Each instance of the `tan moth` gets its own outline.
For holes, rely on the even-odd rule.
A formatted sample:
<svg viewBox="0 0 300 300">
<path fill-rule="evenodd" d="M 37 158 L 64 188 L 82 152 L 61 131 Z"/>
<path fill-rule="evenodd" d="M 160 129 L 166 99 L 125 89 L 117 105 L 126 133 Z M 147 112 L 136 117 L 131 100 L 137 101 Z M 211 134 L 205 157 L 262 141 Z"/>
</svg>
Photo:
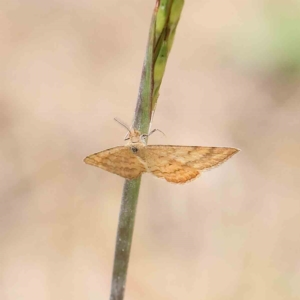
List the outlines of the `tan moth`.
<svg viewBox="0 0 300 300">
<path fill-rule="evenodd" d="M 159 178 L 163 178 L 169 182 L 183 184 L 191 181 L 199 176 L 202 171 L 208 170 L 221 164 L 240 150 L 235 148 L 221 147 L 185 146 L 163 145 L 146 145 L 146 138 L 151 134 L 157 130 L 155 129 L 148 134 L 142 134 L 137 130 L 128 128 L 125 124 L 116 119 L 114 119 L 128 130 L 127 142 L 125 146 L 120 146 L 108 149 L 91 155 L 85 158 L 84 162 L 91 165 L 99 167 L 105 170 L 123 177 L 129 180 L 137 178 L 142 174 L 148 172 Z"/>
</svg>

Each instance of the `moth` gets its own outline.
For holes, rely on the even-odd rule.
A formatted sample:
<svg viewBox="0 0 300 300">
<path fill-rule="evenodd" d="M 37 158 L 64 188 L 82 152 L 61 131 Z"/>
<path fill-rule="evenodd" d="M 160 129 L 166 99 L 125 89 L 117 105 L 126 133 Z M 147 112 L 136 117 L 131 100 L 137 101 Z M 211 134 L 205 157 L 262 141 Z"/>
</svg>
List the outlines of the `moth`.
<svg viewBox="0 0 300 300">
<path fill-rule="evenodd" d="M 159 178 L 162 178 L 171 183 L 183 184 L 191 181 L 200 176 L 202 172 L 218 166 L 227 160 L 239 151 L 239 149 L 226 147 L 181 146 L 169 145 L 147 145 L 146 140 L 152 133 L 160 130 L 154 129 L 148 134 L 142 134 L 137 130 L 130 128 L 119 120 L 114 119 L 129 131 L 125 139 L 126 143 L 125 146 L 120 146 L 112 148 L 88 156 L 83 160 L 87 164 L 101 168 L 129 180 L 137 178 L 144 173 L 148 172 Z"/>
</svg>

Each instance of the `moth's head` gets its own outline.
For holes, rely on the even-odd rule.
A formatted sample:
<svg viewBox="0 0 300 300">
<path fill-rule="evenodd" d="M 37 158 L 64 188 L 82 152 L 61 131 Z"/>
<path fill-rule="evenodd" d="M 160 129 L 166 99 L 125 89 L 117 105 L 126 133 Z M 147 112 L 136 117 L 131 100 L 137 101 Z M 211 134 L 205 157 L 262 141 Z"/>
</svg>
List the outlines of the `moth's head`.
<svg viewBox="0 0 300 300">
<path fill-rule="evenodd" d="M 146 139 L 147 135 L 143 134 L 141 134 L 138 130 L 132 129 L 127 133 L 127 135 L 125 137 L 125 141 L 129 142 L 128 143 L 128 144 L 141 143 L 146 144 Z"/>
<path fill-rule="evenodd" d="M 148 135 L 146 134 L 141 134 L 138 130 L 130 128 L 124 123 L 121 121 L 115 118 L 114 120 L 118 122 L 121 125 L 127 129 L 128 131 L 124 139 L 127 143 L 128 144 L 134 144 L 141 143 L 146 145 L 146 139 Z"/>
</svg>

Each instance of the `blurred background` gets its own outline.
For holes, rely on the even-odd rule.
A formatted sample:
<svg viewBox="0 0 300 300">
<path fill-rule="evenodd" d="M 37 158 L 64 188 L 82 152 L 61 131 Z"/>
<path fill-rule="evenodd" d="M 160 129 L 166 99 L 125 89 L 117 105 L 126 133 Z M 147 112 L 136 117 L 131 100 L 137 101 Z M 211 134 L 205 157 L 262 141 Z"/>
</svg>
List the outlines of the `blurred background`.
<svg viewBox="0 0 300 300">
<path fill-rule="evenodd" d="M 222 299 L 300 299 L 300 102 L 300 0 L 213 0 L 209 1 L 187 0 L 181 18 L 163 82 L 153 125 L 163 131 L 167 137 L 158 133 L 151 136 L 150 144 L 221 146 L 237 147 L 243 150 L 225 164 L 187 185 L 173 185 L 147 174 L 142 179 L 126 292 L 127 300 Z M 125 130 L 112 119 L 117 117 L 130 124 L 133 117 L 154 0 L 26 1 L 11 0 L 1 3 L 0 24 L 0 142 L 1 177 L 0 186 L 0 298 L 4 300 L 93 299 L 109 299 L 117 223 L 124 180 L 120 177 L 84 164 L 83 158 L 92 153 L 123 144 Z"/>
</svg>

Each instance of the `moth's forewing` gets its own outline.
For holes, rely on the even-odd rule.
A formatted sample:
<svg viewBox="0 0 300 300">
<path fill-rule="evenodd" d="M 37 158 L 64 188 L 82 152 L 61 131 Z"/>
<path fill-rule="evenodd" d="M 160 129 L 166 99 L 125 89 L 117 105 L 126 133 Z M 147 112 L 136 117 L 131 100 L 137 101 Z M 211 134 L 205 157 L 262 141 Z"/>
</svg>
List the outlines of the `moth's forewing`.
<svg viewBox="0 0 300 300">
<path fill-rule="evenodd" d="M 212 147 L 190 146 L 155 145 L 150 145 L 141 150 L 137 155 L 141 157 L 146 163 L 148 171 L 157 177 L 164 178 L 168 181 L 176 183 L 183 183 L 188 182 L 196 178 L 200 175 L 200 171 L 204 171 L 217 166 L 223 163 L 233 155 L 239 151 L 238 149 L 225 147 Z"/>
<path fill-rule="evenodd" d="M 120 146 L 120 147 L 111 148 L 98 153 L 93 154 L 85 158 L 84 162 L 91 165 L 101 168 L 105 170 L 123 177 L 127 179 L 132 179 L 136 178 L 146 171 L 145 166 L 141 162 L 136 155 L 133 154 L 129 147 Z"/>
</svg>

